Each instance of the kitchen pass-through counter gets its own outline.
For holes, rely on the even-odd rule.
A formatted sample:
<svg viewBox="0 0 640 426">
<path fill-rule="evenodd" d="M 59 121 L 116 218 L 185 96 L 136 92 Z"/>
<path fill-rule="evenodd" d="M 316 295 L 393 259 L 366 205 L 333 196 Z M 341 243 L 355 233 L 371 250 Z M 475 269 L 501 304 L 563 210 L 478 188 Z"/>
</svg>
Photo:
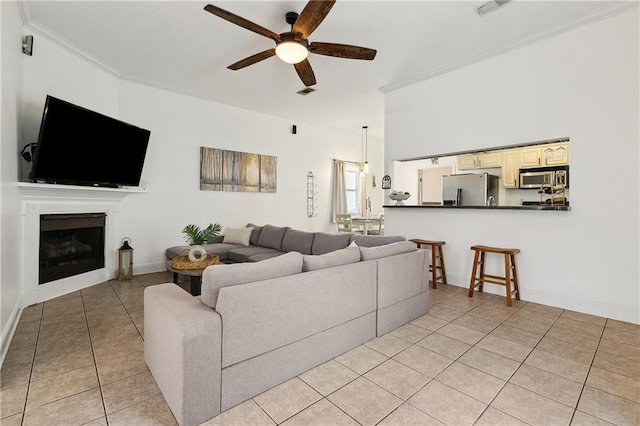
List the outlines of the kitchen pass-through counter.
<svg viewBox="0 0 640 426">
<path fill-rule="evenodd" d="M 403 205 L 399 206 L 395 205 L 384 205 L 383 208 L 406 209 L 450 209 L 457 210 L 455 209 L 466 210 L 470 209 L 491 210 L 517 210 L 530 211 L 534 210 L 555 211 L 569 211 L 571 210 L 570 206 L 552 205 L 515 205 L 507 206 L 509 205 L 501 206 L 464 206 L 442 205 L 433 204 L 431 205 Z"/>
</svg>

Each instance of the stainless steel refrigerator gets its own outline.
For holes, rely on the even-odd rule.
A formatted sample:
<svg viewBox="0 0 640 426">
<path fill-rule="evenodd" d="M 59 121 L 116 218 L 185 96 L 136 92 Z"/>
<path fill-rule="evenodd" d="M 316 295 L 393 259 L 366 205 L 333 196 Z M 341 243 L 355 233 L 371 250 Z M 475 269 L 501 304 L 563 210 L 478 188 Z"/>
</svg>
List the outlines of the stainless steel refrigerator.
<svg viewBox="0 0 640 426">
<path fill-rule="evenodd" d="M 442 205 L 467 206 L 479 206 L 498 205 L 499 177 L 485 173 L 479 174 L 456 174 L 442 177 Z"/>
</svg>

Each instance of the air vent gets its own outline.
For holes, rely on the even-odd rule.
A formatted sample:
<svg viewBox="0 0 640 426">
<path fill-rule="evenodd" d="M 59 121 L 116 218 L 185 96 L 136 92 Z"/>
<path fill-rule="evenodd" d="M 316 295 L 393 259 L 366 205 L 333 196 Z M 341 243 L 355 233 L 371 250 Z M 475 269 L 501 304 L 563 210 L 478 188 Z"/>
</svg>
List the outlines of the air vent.
<svg viewBox="0 0 640 426">
<path fill-rule="evenodd" d="M 494 0 L 489 2 L 488 2 L 477 8 L 475 10 L 478 15 L 481 16 L 488 13 L 498 9 L 499 8 L 510 2 L 512 0 Z"/>
<path fill-rule="evenodd" d="M 295 93 L 305 96 L 317 90 L 310 87 L 307 87 Z"/>
</svg>

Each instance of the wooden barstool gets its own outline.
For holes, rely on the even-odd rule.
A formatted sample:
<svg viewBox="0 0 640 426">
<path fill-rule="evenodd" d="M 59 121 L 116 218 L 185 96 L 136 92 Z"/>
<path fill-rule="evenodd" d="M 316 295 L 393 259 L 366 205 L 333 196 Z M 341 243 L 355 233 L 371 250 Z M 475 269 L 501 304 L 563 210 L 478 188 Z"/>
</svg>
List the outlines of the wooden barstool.
<svg viewBox="0 0 640 426">
<path fill-rule="evenodd" d="M 419 248 L 424 245 L 430 246 L 431 254 L 431 264 L 428 266 L 432 276 L 431 282 L 432 284 L 432 288 L 437 289 L 437 281 L 440 280 L 441 284 L 447 284 L 446 272 L 443 254 L 443 250 L 442 246 L 447 243 L 443 241 L 434 241 L 419 239 L 411 239 L 410 241 L 414 242 L 417 246 Z M 441 270 L 441 275 L 437 277 L 437 270 Z"/>
<path fill-rule="evenodd" d="M 512 307 L 512 295 L 516 300 L 520 300 L 517 270 L 516 266 L 515 255 L 521 251 L 519 249 L 490 247 L 481 245 L 475 245 L 470 248 L 475 252 L 468 295 L 469 297 L 473 297 L 474 290 L 477 286 L 479 292 L 483 292 L 483 283 L 490 283 L 506 286 L 506 305 Z M 485 274 L 485 253 L 494 253 L 504 255 L 504 260 L 505 276 L 501 276 Z M 510 288 L 513 282 L 513 290 Z"/>
</svg>

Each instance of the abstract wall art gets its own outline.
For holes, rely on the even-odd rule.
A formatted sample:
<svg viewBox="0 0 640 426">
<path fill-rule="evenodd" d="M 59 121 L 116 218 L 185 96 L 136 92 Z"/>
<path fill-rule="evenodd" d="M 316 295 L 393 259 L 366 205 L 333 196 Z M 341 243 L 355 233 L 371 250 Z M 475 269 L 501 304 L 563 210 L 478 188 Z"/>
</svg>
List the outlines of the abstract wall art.
<svg viewBox="0 0 640 426">
<path fill-rule="evenodd" d="M 204 147 L 200 147 L 200 190 L 247 192 L 258 192 L 275 193 L 277 188 L 277 157 L 273 156 Z"/>
</svg>

